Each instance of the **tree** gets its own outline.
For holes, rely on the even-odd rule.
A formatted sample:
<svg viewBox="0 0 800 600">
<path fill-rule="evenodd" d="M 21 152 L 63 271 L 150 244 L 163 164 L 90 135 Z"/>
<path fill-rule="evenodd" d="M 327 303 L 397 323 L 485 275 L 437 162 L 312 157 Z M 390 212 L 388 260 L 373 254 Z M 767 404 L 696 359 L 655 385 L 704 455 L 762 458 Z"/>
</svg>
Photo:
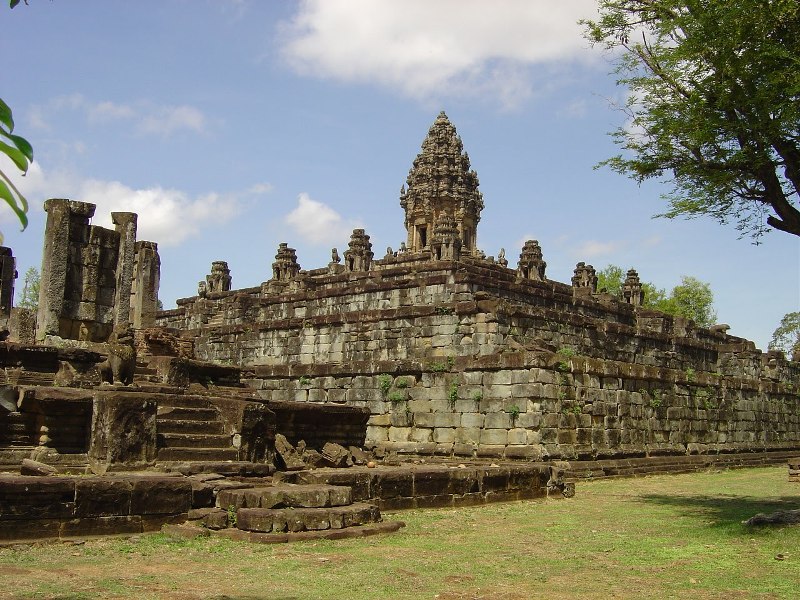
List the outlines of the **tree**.
<svg viewBox="0 0 800 600">
<path fill-rule="evenodd" d="M 800 361 L 800 312 L 790 312 L 783 317 L 778 327 L 774 332 L 771 340 L 768 346 L 769 350 L 779 350 L 795 361 Z"/>
<path fill-rule="evenodd" d="M 611 135 L 625 152 L 601 163 L 640 182 L 668 175 L 674 187 L 665 197 L 670 209 L 658 216 L 691 218 L 707 215 L 724 224 L 733 221 L 742 235 L 751 235 L 756 241 L 769 227 L 800 236 L 800 211 L 797 204 L 800 191 L 800 3 L 794 0 L 599 0 L 599 20 L 585 22 L 587 39 L 614 52 L 618 82 L 631 90 L 625 108 L 630 121 Z"/>
<path fill-rule="evenodd" d="M 17 307 L 30 309 L 35 311 L 38 307 L 40 283 L 40 273 L 36 268 L 31 267 L 25 272 L 23 288 L 19 302 L 15 303 Z"/>
<path fill-rule="evenodd" d="M 710 285 L 690 276 L 682 276 L 680 284 L 675 286 L 668 295 L 665 290 L 647 282 L 642 282 L 642 287 L 645 293 L 644 306 L 656 309 L 671 315 L 689 318 L 702 327 L 709 327 L 716 322 L 716 313 L 713 307 L 713 294 Z M 617 265 L 609 265 L 597 273 L 598 281 L 598 289 L 620 297 L 625 275 L 625 271 Z"/>
</svg>

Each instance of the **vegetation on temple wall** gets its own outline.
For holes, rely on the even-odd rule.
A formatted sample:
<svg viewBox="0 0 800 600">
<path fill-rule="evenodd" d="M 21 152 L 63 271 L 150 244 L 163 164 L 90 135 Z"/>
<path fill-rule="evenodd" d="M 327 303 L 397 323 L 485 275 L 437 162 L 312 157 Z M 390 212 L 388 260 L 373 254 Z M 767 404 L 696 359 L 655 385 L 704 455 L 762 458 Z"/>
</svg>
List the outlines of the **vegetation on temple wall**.
<svg viewBox="0 0 800 600">
<path fill-rule="evenodd" d="M 692 319 L 699 326 L 708 327 L 714 324 L 716 320 L 716 313 L 713 306 L 714 296 L 709 284 L 690 276 L 682 276 L 680 284 L 675 286 L 669 293 L 651 283 L 642 282 L 642 288 L 645 293 L 643 306 L 653 308 L 674 316 L 680 316 Z M 616 265 L 609 265 L 597 273 L 598 281 L 597 290 L 603 290 L 615 296 L 620 296 L 625 277 L 625 273 L 622 268 Z"/>
<path fill-rule="evenodd" d="M 783 317 L 778 327 L 773 333 L 772 339 L 769 344 L 769 349 L 783 351 L 785 355 L 793 360 L 800 360 L 800 312 L 790 312 Z"/>
<path fill-rule="evenodd" d="M 619 84 L 630 89 L 624 110 L 629 119 L 611 135 L 624 152 L 601 163 L 640 182 L 652 178 L 669 177 L 674 189 L 665 196 L 670 208 L 661 215 L 667 218 L 709 216 L 724 224 L 732 221 L 740 232 L 757 240 L 769 227 L 800 236 L 800 211 L 797 204 L 800 185 L 800 5 L 796 0 L 740 0 L 731 3 L 718 0 L 599 0 L 599 19 L 585 22 L 587 39 L 613 52 Z"/>
</svg>

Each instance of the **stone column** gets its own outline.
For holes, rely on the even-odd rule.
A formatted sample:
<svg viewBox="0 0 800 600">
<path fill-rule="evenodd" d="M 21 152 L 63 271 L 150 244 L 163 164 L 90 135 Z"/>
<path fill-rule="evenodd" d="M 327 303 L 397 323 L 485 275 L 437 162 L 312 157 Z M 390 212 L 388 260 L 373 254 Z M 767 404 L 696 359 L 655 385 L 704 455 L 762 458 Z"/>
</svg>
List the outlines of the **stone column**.
<svg viewBox="0 0 800 600">
<path fill-rule="evenodd" d="M 128 212 L 112 212 L 111 216 L 116 230 L 120 235 L 119 248 L 116 272 L 116 288 L 114 306 L 114 317 L 113 322 L 114 328 L 125 328 L 130 324 L 131 294 L 135 253 L 137 222 L 137 214 Z"/>
<path fill-rule="evenodd" d="M 160 259 L 155 242 L 141 241 L 135 244 L 135 266 L 133 275 L 131 303 L 133 328 L 140 329 L 155 326 L 155 314 L 158 309 L 158 293 L 160 282 Z"/>
<path fill-rule="evenodd" d="M 47 215 L 42 262 L 36 338 L 41 341 L 48 335 L 60 336 L 60 318 L 63 310 L 68 276 L 68 269 L 70 258 L 70 247 L 72 238 L 82 239 L 87 233 L 89 219 L 94 215 L 95 205 L 66 199 L 48 199 L 43 206 Z"/>
<path fill-rule="evenodd" d="M 0 319 L 5 319 L 9 317 L 13 303 L 14 287 L 14 281 L 17 276 L 15 259 L 11 248 L 0 245 Z"/>
</svg>

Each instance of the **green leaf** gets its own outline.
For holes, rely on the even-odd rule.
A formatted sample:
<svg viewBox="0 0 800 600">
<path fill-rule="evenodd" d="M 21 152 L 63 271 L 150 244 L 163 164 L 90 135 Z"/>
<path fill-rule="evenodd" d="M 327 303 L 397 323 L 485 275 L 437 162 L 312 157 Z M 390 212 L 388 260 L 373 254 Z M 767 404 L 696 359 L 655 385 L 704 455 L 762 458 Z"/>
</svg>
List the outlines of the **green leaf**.
<svg viewBox="0 0 800 600">
<path fill-rule="evenodd" d="M 8 156 L 24 174 L 27 170 L 29 165 L 28 159 L 25 154 L 16 148 L 2 142 L 0 142 L 0 151 Z"/>
<path fill-rule="evenodd" d="M 9 106 L 0 98 L 0 122 L 8 128 L 9 132 L 13 131 L 14 127 L 12 112 Z"/>
<path fill-rule="evenodd" d="M 16 214 L 22 225 L 22 229 L 26 228 L 28 224 L 27 216 L 25 211 L 18 203 L 18 199 L 11 191 L 4 181 L 0 180 L 0 198 L 2 198 Z M 23 206 L 27 205 L 24 198 L 20 197 Z"/>
<path fill-rule="evenodd" d="M 23 137 L 12 134 L 8 136 L 15 145 L 20 152 L 27 158 L 29 162 L 33 162 L 33 149 L 30 143 Z"/>
</svg>

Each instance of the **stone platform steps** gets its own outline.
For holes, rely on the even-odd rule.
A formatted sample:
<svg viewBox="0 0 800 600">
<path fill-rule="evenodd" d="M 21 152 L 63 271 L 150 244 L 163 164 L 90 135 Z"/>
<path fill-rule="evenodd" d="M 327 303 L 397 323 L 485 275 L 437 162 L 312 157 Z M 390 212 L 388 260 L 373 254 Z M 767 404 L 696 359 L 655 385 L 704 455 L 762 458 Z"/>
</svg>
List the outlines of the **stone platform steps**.
<svg viewBox="0 0 800 600">
<path fill-rule="evenodd" d="M 224 425 L 216 408 L 206 398 L 195 396 L 176 396 L 171 397 L 169 403 L 159 403 L 156 422 L 157 434 L 158 461 L 237 461 L 239 457 L 239 450 L 232 445 L 230 436 L 224 433 Z"/>
<path fill-rule="evenodd" d="M 221 489 L 216 496 L 216 509 L 210 510 L 194 511 L 188 516 L 192 520 L 229 537 L 265 543 L 277 543 L 299 539 L 339 538 L 366 535 L 397 530 L 403 523 L 383 523 L 379 508 L 373 504 L 354 501 L 351 487 L 320 484 L 300 485 L 282 483 L 271 485 L 241 489 Z M 352 530 L 350 534 L 332 534 L 348 529 Z"/>
</svg>

